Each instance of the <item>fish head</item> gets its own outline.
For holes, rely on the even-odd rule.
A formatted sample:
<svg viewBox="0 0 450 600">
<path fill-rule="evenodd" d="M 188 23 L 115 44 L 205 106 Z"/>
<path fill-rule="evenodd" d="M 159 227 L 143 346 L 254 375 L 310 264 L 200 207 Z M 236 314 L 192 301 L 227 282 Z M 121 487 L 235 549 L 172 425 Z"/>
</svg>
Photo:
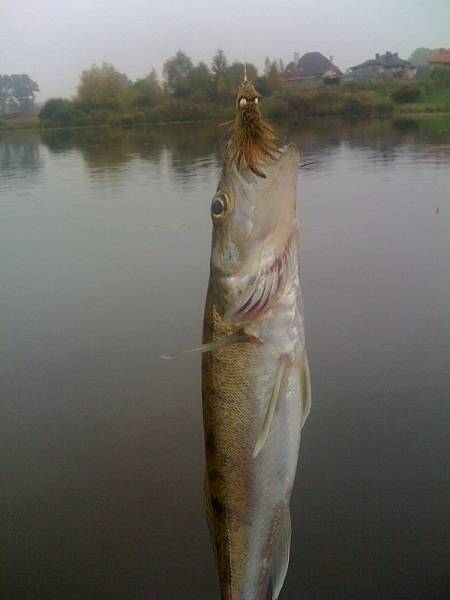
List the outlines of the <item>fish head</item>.
<svg viewBox="0 0 450 600">
<path fill-rule="evenodd" d="M 211 204 L 211 214 L 213 225 L 211 260 L 211 281 L 213 285 L 214 303 L 220 315 L 228 321 L 241 322 L 260 316 L 269 309 L 287 276 L 287 255 L 291 241 L 298 231 L 298 225 L 296 213 L 297 181 L 300 159 L 296 146 L 290 145 L 280 151 L 273 163 L 262 165 L 265 177 L 258 176 L 248 168 L 238 169 L 234 162 L 225 168 Z M 245 303 L 248 310 L 242 310 Z M 257 310 L 253 310 L 258 301 Z"/>
</svg>

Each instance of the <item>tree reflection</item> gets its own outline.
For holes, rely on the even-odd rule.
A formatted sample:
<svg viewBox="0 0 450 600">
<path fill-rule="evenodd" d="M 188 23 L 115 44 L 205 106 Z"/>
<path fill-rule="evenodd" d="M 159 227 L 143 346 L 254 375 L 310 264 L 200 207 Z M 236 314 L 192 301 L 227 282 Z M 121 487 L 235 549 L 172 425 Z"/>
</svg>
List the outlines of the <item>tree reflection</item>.
<svg viewBox="0 0 450 600">
<path fill-rule="evenodd" d="M 226 139 L 226 128 L 217 124 L 187 124 L 158 125 L 129 129 L 90 128 L 82 129 L 43 131 L 40 135 L 36 133 L 24 133 L 3 138 L 0 157 L 2 167 L 8 167 L 13 164 L 35 168 L 40 166 L 38 139 L 53 153 L 58 154 L 74 150 L 79 152 L 93 177 L 98 177 L 104 173 L 119 169 L 132 160 L 139 159 L 153 164 L 158 168 L 168 167 L 173 175 L 184 180 L 212 165 L 221 165 Z M 392 119 L 368 119 L 318 118 L 306 120 L 291 130 L 288 125 L 278 124 L 277 127 L 281 133 L 281 143 L 293 142 L 298 145 L 306 161 L 310 161 L 308 170 L 322 170 L 337 150 L 343 145 L 366 152 L 371 152 L 373 160 L 382 164 L 393 162 L 404 149 L 419 153 L 426 160 L 436 158 L 441 162 L 449 163 L 448 141 L 450 137 L 450 127 L 442 117 L 427 117 L 415 119 L 401 117 Z"/>
<path fill-rule="evenodd" d="M 306 120 L 293 130 L 289 130 L 285 127 L 281 128 L 283 140 L 297 144 L 306 160 L 313 155 L 314 160 L 307 170 L 317 170 L 322 168 L 327 159 L 343 145 L 366 152 L 370 152 L 374 161 L 384 164 L 396 161 L 400 151 L 408 150 L 419 154 L 426 160 L 436 159 L 440 162 L 450 160 L 450 152 L 448 146 L 450 138 L 450 124 L 441 117 L 427 116 L 426 117 L 410 118 L 402 117 L 391 119 L 368 119 L 318 118 Z"/>
<path fill-rule="evenodd" d="M 42 161 L 39 150 L 39 134 L 32 132 L 15 132 L 5 134 L 0 137 L 0 171 L 10 176 L 14 175 L 18 171 L 31 171 L 39 169 L 42 165 Z"/>
<path fill-rule="evenodd" d="M 222 132 L 216 125 L 183 124 L 146 127 L 131 129 L 83 129 L 44 131 L 41 139 L 52 153 L 62 153 L 77 149 L 93 175 L 119 168 L 136 158 L 154 163 L 160 163 L 164 152 L 167 156 L 170 168 L 176 174 L 183 176 L 189 173 L 194 165 L 196 169 L 202 167 L 202 158 L 214 159 L 217 152 L 217 143 Z"/>
</svg>

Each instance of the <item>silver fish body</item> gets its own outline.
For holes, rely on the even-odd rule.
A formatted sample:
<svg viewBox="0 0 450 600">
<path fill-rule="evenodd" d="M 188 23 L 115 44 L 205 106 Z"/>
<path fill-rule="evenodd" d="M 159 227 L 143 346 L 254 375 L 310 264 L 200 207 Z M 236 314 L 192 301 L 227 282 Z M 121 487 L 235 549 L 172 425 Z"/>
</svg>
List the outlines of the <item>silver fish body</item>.
<svg viewBox="0 0 450 600">
<path fill-rule="evenodd" d="M 203 354 L 202 381 L 206 460 L 204 500 L 220 578 L 222 600 L 265 600 L 270 588 L 273 598 L 278 598 L 288 566 L 291 529 L 289 503 L 296 471 L 301 429 L 310 409 L 310 385 L 304 338 L 303 315 L 298 266 L 298 223 L 296 214 L 298 151 L 291 145 L 282 151 L 274 164 L 265 166 L 266 179 L 248 172 L 241 173 L 234 165 L 224 171 L 212 204 L 214 226 L 211 257 L 211 270 L 204 320 L 204 342 L 210 344 L 225 339 L 238 340 Z"/>
</svg>

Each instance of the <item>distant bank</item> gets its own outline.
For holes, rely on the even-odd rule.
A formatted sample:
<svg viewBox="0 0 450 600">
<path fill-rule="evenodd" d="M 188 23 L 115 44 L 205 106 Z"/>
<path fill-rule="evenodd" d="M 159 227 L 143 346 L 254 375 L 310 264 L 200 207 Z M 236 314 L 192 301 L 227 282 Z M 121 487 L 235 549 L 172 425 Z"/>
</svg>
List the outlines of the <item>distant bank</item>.
<svg viewBox="0 0 450 600">
<path fill-rule="evenodd" d="M 323 85 L 314 87 L 288 87 L 277 90 L 262 99 L 264 115 L 273 121 L 282 120 L 297 123 L 308 117 L 342 116 L 357 117 L 426 114 L 431 113 L 450 114 L 450 80 L 428 80 L 407 82 L 389 81 L 348 82 L 335 87 Z M 129 127 L 138 125 L 221 120 L 226 121 L 233 117 L 234 107 L 230 104 L 197 101 L 190 99 L 161 98 L 160 102 L 154 106 L 133 107 L 93 108 L 70 100 L 54 99 L 47 101 L 38 116 L 24 117 L 0 117 L 0 129 L 39 129 L 84 127 L 88 126 Z"/>
</svg>

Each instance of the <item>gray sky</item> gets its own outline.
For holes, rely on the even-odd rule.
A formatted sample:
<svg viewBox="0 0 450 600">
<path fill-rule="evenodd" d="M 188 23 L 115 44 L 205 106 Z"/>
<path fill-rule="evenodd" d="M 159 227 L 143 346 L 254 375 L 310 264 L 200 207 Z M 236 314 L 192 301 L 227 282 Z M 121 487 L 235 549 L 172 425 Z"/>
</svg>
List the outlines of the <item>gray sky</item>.
<svg viewBox="0 0 450 600">
<path fill-rule="evenodd" d="M 161 72 L 163 62 L 181 48 L 196 62 L 202 60 L 209 63 L 216 49 L 221 47 L 229 60 L 247 60 L 262 68 L 265 57 L 281 58 L 287 63 L 295 52 L 319 51 L 327 56 L 334 55 L 334 62 L 343 70 L 388 49 L 406 59 L 416 47 L 450 47 L 450 1 L 445 0 L 227 0 L 220 2 L 203 0 L 0 0 L 0 73 L 28 73 L 41 87 L 40 101 L 52 96 L 70 96 L 74 94 L 80 72 L 94 63 L 109 62 L 133 79 L 145 75 L 154 67 Z"/>
</svg>

